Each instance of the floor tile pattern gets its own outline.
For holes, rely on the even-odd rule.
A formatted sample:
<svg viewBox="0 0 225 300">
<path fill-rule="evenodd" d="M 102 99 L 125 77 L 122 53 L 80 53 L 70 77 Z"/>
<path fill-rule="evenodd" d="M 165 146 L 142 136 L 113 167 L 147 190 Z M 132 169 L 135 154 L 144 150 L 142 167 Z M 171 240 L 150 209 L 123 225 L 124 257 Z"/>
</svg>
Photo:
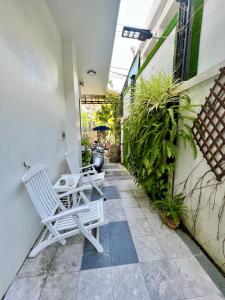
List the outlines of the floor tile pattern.
<svg viewBox="0 0 225 300">
<path fill-rule="evenodd" d="M 112 185 L 113 186 L 104 186 L 102 190 L 103 190 L 104 196 L 105 198 L 109 200 L 112 199 L 120 199 L 120 196 L 119 191 L 116 186 Z M 101 197 L 97 191 L 98 190 L 94 189 L 93 190 L 91 197 L 91 201 L 97 200 L 97 199 L 101 198 Z"/>
<path fill-rule="evenodd" d="M 81 235 L 68 239 L 65 247 L 58 244 L 49 247 L 34 258 L 25 261 L 5 296 L 5 300 L 59 300 L 63 299 L 72 300 L 137 300 L 183 300 L 187 299 L 198 300 L 218 300 L 225 299 L 220 291 L 225 292 L 225 281 L 222 275 L 212 266 L 207 258 L 188 236 L 181 229 L 177 233 L 164 226 L 156 213 L 150 206 L 149 200 L 143 189 L 137 186 L 125 168 L 119 164 L 113 164 L 106 161 L 103 169 L 107 172 L 104 188 L 104 192 L 107 199 L 104 203 L 104 210 L 109 223 L 100 228 L 100 240 L 105 250 L 103 254 L 97 254 L 92 245 L 84 239 Z M 92 195 L 92 200 L 96 200 L 96 195 Z"/>
<path fill-rule="evenodd" d="M 130 231 L 127 221 L 120 221 L 118 222 L 112 222 L 100 228 L 100 241 L 104 248 L 104 253 L 97 253 L 94 247 L 89 241 L 85 240 L 81 270 L 93 269 L 113 266 L 129 264 L 138 263 L 138 259 L 136 251 Z"/>
</svg>

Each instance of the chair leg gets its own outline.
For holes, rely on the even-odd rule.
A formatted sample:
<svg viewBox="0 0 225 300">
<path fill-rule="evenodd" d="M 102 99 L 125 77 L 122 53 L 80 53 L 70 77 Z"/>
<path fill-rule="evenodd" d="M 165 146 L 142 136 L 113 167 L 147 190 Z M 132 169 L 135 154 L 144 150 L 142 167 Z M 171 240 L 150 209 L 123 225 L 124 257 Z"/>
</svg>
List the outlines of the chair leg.
<svg viewBox="0 0 225 300">
<path fill-rule="evenodd" d="M 66 240 L 65 238 L 70 236 L 70 234 L 60 234 L 49 224 L 45 226 L 48 228 L 46 228 L 41 236 L 41 237 L 37 243 L 38 244 L 34 247 L 33 248 L 29 254 L 28 257 L 34 257 L 41 251 L 48 246 L 56 242 L 58 242 L 62 244 L 62 245 L 66 245 Z M 47 238 L 46 237 L 46 236 L 48 233 L 49 230 L 49 234 Z"/>
<path fill-rule="evenodd" d="M 65 244 L 66 246 L 66 240 L 64 239 L 62 240 L 60 240 L 59 243 L 64 246 Z"/>
<path fill-rule="evenodd" d="M 91 233 L 85 230 L 87 232 L 82 232 L 87 239 L 91 242 L 99 253 L 102 253 L 104 250 L 102 246 L 98 240 L 98 239 L 94 237 Z"/>
<path fill-rule="evenodd" d="M 96 229 L 96 238 L 99 243 L 100 237 L 100 231 L 98 226 Z"/>
<path fill-rule="evenodd" d="M 82 198 L 83 199 L 85 204 L 88 204 L 89 202 L 89 200 L 85 193 L 82 191 L 81 190 L 80 194 Z"/>
<path fill-rule="evenodd" d="M 93 233 L 90 233 L 80 221 L 78 217 L 74 215 L 73 217 L 75 220 L 77 224 L 79 229 L 84 236 L 90 241 L 99 253 L 102 253 L 104 250 L 102 246 L 99 242 L 92 234 Z"/>
<path fill-rule="evenodd" d="M 96 182 L 92 182 L 93 187 L 97 190 L 101 197 L 102 196 L 104 195 L 104 194 L 100 188 L 94 183 Z"/>
</svg>

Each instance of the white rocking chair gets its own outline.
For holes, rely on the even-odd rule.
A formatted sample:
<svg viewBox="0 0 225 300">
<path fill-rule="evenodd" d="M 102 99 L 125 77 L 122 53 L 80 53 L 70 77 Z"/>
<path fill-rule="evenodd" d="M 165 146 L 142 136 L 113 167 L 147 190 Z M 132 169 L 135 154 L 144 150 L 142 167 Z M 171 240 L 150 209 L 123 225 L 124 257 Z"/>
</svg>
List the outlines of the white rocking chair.
<svg viewBox="0 0 225 300">
<path fill-rule="evenodd" d="M 32 168 L 23 176 L 22 180 L 25 184 L 29 195 L 41 219 L 41 223 L 46 226 L 46 228 L 38 242 L 29 255 L 29 257 L 34 257 L 42 250 L 51 244 L 59 241 L 62 245 L 66 245 L 66 238 L 82 233 L 94 246 L 99 253 L 103 252 L 103 248 L 99 242 L 99 226 L 105 224 L 103 208 L 103 199 L 91 202 L 88 202 L 87 198 L 84 193 L 85 189 L 93 188 L 89 185 L 74 189 L 60 195 L 57 195 L 47 175 L 45 166 L 40 165 Z M 62 198 L 79 192 L 85 203 L 84 205 L 81 205 L 74 208 L 66 209 L 60 200 Z M 92 229 L 97 228 L 97 232 L 96 239 L 92 234 Z"/>
<path fill-rule="evenodd" d="M 81 174 L 80 185 L 89 184 L 91 184 L 98 192 L 102 197 L 104 195 L 102 190 L 101 187 L 103 184 L 104 180 L 105 172 L 98 173 L 95 168 L 94 165 L 95 164 L 90 164 L 79 169 Z M 74 153 L 72 152 L 68 153 L 66 153 L 66 158 L 69 168 L 70 172 L 73 174 L 77 173 L 76 171 L 77 169 L 73 162 L 74 161 L 73 157 Z"/>
</svg>

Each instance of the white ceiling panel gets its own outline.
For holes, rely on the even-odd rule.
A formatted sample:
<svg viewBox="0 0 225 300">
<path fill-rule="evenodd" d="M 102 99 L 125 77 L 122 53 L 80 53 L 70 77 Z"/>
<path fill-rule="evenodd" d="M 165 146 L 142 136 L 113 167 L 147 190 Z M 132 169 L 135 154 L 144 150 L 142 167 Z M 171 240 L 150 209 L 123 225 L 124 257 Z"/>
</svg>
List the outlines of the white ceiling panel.
<svg viewBox="0 0 225 300">
<path fill-rule="evenodd" d="M 46 0 L 58 28 L 63 38 L 71 38 L 74 42 L 76 48 L 78 64 L 78 78 L 84 82 L 84 86 L 82 89 L 82 94 L 104 94 L 106 90 L 108 79 L 113 47 L 120 0 Z M 98 73 L 94 76 L 87 75 L 87 70 L 93 69 Z"/>
</svg>

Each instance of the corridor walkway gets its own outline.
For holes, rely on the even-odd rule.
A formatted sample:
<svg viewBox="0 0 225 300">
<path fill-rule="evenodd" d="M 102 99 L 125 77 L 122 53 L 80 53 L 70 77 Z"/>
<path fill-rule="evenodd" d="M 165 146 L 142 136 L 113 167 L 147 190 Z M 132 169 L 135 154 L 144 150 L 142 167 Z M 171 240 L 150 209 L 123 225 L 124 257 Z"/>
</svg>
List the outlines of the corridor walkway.
<svg viewBox="0 0 225 300">
<path fill-rule="evenodd" d="M 180 300 L 184 299 L 215 300 L 225 299 L 222 295 L 217 286 L 222 290 L 225 283 L 223 278 L 210 263 L 198 247 L 192 242 L 190 238 L 181 231 L 175 232 L 163 226 L 157 214 L 149 206 L 149 200 L 141 188 L 137 187 L 124 167 L 119 164 L 106 164 L 104 168 L 107 173 L 104 189 L 107 200 L 105 204 L 105 210 L 109 223 L 101 228 L 100 239 L 105 251 L 98 255 L 91 245 L 80 236 L 69 240 L 66 246 L 56 245 L 49 247 L 33 259 L 27 259 L 17 275 L 6 295 L 4 300 L 34 300 L 38 299 L 45 300 L 76 300 L 106 300 L 110 299 L 117 300 Z M 208 266 L 209 274 L 214 276 L 218 281 L 216 286 L 200 263 Z M 98 196 L 94 193 L 92 197 L 93 202 Z"/>
</svg>

